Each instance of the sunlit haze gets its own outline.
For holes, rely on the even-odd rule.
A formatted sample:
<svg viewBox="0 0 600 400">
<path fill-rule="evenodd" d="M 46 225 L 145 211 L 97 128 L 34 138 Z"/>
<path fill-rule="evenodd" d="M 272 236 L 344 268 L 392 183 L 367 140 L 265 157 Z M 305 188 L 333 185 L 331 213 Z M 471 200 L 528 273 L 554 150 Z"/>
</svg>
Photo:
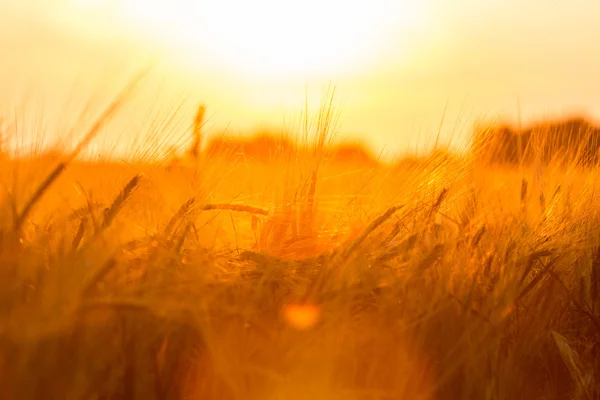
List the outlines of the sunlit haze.
<svg viewBox="0 0 600 400">
<path fill-rule="evenodd" d="M 573 113 L 600 117 L 600 54 L 595 50 L 600 33 L 600 3 L 590 0 L 575 0 L 568 2 L 533 0 L 374 0 L 370 1 L 308 0 L 303 1 L 181 0 L 0 0 L 0 43 L 3 55 L 0 67 L 0 109 L 44 114 L 44 120 L 74 123 L 76 111 L 88 102 L 101 104 L 117 92 L 136 70 L 154 62 L 156 66 L 144 94 L 132 102 L 125 117 L 104 136 L 107 146 L 126 149 L 134 136 L 131 129 L 148 130 L 148 109 L 158 110 L 166 115 L 181 104 L 181 122 L 173 123 L 173 137 L 187 127 L 185 118 L 199 102 L 207 105 L 208 133 L 236 133 L 262 127 L 293 126 L 308 100 L 310 108 L 315 109 L 325 86 L 332 83 L 336 88 L 340 138 L 361 138 L 377 152 L 411 152 L 433 141 L 443 118 L 441 142 L 459 147 L 476 118 L 497 116 L 524 121 Z M 47 135 L 60 134 L 49 128 Z"/>
<path fill-rule="evenodd" d="M 329 400 L 600 399 L 600 141 L 600 0 L 0 0 L 0 400 L 75 399 Z"/>
</svg>

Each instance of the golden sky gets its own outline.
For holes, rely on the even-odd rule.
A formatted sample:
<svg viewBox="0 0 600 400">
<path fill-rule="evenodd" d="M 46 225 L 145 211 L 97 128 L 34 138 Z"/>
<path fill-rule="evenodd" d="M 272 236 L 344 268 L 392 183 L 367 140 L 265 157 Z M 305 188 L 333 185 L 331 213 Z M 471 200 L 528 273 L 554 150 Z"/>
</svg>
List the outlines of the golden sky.
<svg viewBox="0 0 600 400">
<path fill-rule="evenodd" d="M 158 64 L 143 93 L 128 107 L 126 116 L 106 134 L 107 143 L 120 145 L 125 150 L 134 140 L 134 131 L 148 129 L 148 109 L 155 110 L 155 131 L 169 111 L 182 102 L 181 121 L 170 125 L 178 133 L 190 122 L 185 120 L 197 103 L 206 103 L 210 132 L 235 132 L 259 126 L 280 126 L 285 122 L 294 126 L 308 98 L 310 107 L 316 107 L 326 84 L 335 84 L 341 137 L 361 137 L 377 151 L 406 151 L 433 141 L 447 104 L 442 141 L 461 141 L 475 119 L 484 116 L 514 117 L 520 112 L 523 121 L 574 112 L 600 117 L 600 54 L 598 50 L 600 2 L 592 0 L 555 1 L 551 0 L 288 0 L 0 0 L 0 88 L 0 111 L 10 114 L 32 112 L 45 117 L 47 142 L 63 125 L 73 123 L 78 109 L 88 101 L 98 105 L 115 94 L 136 70 L 155 60 Z"/>
</svg>

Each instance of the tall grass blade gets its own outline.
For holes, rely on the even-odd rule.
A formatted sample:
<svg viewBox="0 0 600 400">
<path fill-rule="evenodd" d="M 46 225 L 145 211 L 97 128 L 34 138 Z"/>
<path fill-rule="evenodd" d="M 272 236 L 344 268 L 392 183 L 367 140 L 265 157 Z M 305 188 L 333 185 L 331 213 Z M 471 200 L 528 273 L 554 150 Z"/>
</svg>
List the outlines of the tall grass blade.
<svg viewBox="0 0 600 400">
<path fill-rule="evenodd" d="M 14 220 L 14 230 L 18 232 L 22 229 L 24 223 L 34 207 L 40 200 L 47 190 L 64 171 L 67 167 L 79 154 L 95 137 L 103 126 L 105 126 L 123 106 L 125 102 L 129 99 L 136 87 L 149 71 L 150 67 L 139 73 L 115 98 L 100 115 L 84 137 L 72 152 L 52 170 L 39 186 Z"/>
</svg>

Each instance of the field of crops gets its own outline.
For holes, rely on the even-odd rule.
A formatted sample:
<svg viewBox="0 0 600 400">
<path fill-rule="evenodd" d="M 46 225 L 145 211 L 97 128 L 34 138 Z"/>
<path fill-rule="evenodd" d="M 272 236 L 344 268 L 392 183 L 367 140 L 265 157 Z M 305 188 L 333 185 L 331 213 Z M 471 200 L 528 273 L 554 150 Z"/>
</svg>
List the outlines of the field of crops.
<svg viewBox="0 0 600 400">
<path fill-rule="evenodd" d="M 459 158 L 439 151 L 428 157 L 390 164 L 348 163 L 327 156 L 327 124 L 321 122 L 305 150 L 287 149 L 269 160 L 201 153 L 192 164 L 130 164 L 73 160 L 69 153 L 57 158 L 3 159 L 0 163 L 0 393 L 2 399 L 410 399 L 590 399 L 600 397 L 600 195 L 595 167 L 536 161 L 523 165 L 487 163 L 474 153 Z"/>
</svg>

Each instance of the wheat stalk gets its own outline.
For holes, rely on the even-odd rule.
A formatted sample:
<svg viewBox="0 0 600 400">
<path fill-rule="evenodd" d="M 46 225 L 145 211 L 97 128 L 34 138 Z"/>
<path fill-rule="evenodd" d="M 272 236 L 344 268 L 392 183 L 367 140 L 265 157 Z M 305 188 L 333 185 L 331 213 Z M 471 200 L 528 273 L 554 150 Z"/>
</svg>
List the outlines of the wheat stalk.
<svg viewBox="0 0 600 400">
<path fill-rule="evenodd" d="M 219 203 L 221 204 L 207 204 L 201 207 L 201 209 L 206 211 L 211 210 L 224 210 L 231 211 L 244 212 L 257 215 L 265 215 L 265 216 L 269 215 L 269 211 L 259 208 L 245 205 L 235 204 Z"/>
</svg>

